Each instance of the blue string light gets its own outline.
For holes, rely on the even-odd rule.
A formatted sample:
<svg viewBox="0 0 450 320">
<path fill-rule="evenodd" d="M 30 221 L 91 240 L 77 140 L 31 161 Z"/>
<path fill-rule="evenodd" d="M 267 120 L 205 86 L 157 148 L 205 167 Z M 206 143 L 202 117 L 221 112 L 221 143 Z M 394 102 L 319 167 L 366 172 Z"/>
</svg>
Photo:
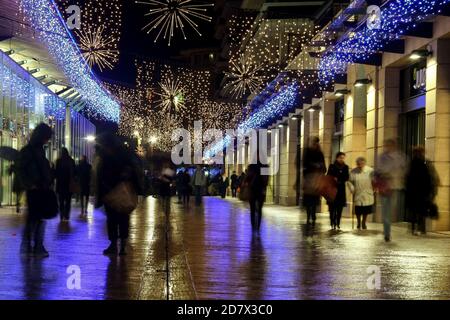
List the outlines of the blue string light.
<svg viewBox="0 0 450 320">
<path fill-rule="evenodd" d="M 294 108 L 298 104 L 300 91 L 298 83 L 294 82 L 283 87 L 268 99 L 255 111 L 237 127 L 237 133 L 243 135 L 248 135 L 251 130 L 257 129 L 263 127 L 275 118 L 281 117 L 288 111 Z M 223 140 L 218 142 L 205 152 L 205 158 L 209 159 L 229 146 L 233 141 L 233 137 L 226 135 Z"/>
<path fill-rule="evenodd" d="M 100 83 L 90 69 L 80 52 L 73 38 L 59 12 L 56 5 L 53 0 L 22 0 L 22 7 L 25 14 L 38 34 L 41 41 L 47 48 L 50 54 L 57 63 L 71 84 L 82 96 L 86 104 L 86 111 L 90 116 L 109 121 L 118 122 L 120 115 L 120 105 L 112 98 L 110 94 Z"/>
<path fill-rule="evenodd" d="M 399 39 L 408 30 L 416 27 L 418 23 L 422 21 L 431 15 L 440 13 L 442 7 L 450 3 L 450 0 L 396 0 L 389 3 L 386 7 L 381 10 L 381 29 L 371 29 L 365 27 L 344 39 L 327 50 L 319 63 L 319 78 L 322 84 L 329 84 L 337 74 L 346 73 L 348 65 L 356 61 L 364 60 L 368 59 L 370 55 L 382 50 L 388 41 Z"/>
</svg>

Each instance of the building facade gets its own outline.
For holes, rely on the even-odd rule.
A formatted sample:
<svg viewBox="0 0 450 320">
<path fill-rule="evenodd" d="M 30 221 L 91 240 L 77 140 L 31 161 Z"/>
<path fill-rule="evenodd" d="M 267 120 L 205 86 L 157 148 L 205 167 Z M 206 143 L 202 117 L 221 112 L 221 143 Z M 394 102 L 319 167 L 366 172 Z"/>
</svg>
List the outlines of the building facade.
<svg viewBox="0 0 450 320">
<path fill-rule="evenodd" d="M 448 53 L 450 49 L 450 17 L 443 10 L 420 23 L 419 31 L 411 32 L 394 41 L 396 46 L 391 45 L 377 54 L 377 59 L 351 63 L 346 67 L 345 76 L 333 79 L 333 86 L 322 91 L 320 95 L 310 97 L 287 112 L 281 117 L 275 117 L 268 128 L 279 129 L 278 148 L 280 155 L 280 171 L 270 179 L 268 200 L 274 203 L 291 206 L 300 204 L 302 187 L 301 176 L 302 161 L 301 156 L 311 137 L 316 136 L 320 138 L 327 166 L 333 161 L 336 153 L 341 150 L 347 154 L 347 163 L 351 168 L 355 167 L 355 159 L 361 156 L 366 157 L 368 165 L 377 168 L 377 157 L 385 150 L 385 140 L 392 139 L 397 141 L 400 149 L 408 159 L 411 155 L 412 148 L 416 146 L 425 146 L 427 159 L 435 166 L 440 178 L 439 192 L 436 201 L 439 208 L 439 219 L 426 221 L 428 230 L 443 231 L 450 230 L 450 59 Z M 229 170 L 243 171 L 248 163 L 248 150 L 240 150 L 240 157 L 246 158 L 246 163 L 239 166 L 230 166 Z M 394 215 L 393 221 L 399 222 L 405 221 L 405 210 L 402 206 Z M 354 27 L 337 33 L 337 43 L 350 32 L 358 32 L 358 28 Z M 377 201 L 377 211 L 372 217 L 377 223 L 382 221 L 379 201 Z M 348 194 L 348 204 L 345 216 L 351 216 L 352 205 L 350 192 Z M 343 17 L 341 12 L 324 30 Z M 324 202 L 321 207 L 321 212 L 327 212 L 327 207 Z M 328 45 L 329 50 L 333 50 L 333 45 Z M 364 23 L 363 16 L 359 22 Z"/>
</svg>

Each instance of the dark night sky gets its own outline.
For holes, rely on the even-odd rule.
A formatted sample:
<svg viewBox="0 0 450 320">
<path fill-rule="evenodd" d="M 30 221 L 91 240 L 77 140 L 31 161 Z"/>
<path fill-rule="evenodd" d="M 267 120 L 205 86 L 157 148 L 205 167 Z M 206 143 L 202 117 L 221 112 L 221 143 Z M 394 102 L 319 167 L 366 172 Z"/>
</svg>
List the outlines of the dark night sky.
<svg viewBox="0 0 450 320">
<path fill-rule="evenodd" d="M 160 38 L 157 43 L 153 43 L 157 33 L 153 31 L 149 34 L 141 29 L 150 21 L 151 17 L 144 16 L 149 7 L 143 4 L 138 4 L 133 0 L 123 1 L 123 16 L 122 33 L 120 47 L 120 59 L 119 63 L 113 70 L 100 73 L 96 69 L 98 76 L 126 83 L 134 84 L 135 78 L 134 61 L 136 56 L 155 57 L 155 58 L 168 59 L 175 56 L 182 50 L 192 48 L 197 48 L 208 47 L 216 45 L 218 41 L 214 39 L 214 19 L 212 23 L 205 22 L 198 19 L 194 20 L 199 24 L 199 29 L 203 36 L 201 37 L 189 26 L 185 26 L 186 33 L 188 38 L 186 41 L 177 31 L 172 41 L 171 47 L 168 47 L 167 40 Z M 215 11 L 212 7 L 208 12 L 215 20 Z"/>
</svg>

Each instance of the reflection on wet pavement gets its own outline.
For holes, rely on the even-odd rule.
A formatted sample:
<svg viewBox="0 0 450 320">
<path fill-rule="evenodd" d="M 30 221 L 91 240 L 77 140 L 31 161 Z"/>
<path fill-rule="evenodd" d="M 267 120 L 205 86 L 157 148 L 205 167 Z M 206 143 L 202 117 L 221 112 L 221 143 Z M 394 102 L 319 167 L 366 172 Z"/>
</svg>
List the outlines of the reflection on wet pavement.
<svg viewBox="0 0 450 320">
<path fill-rule="evenodd" d="M 371 230 L 352 231 L 350 221 L 345 221 L 341 232 L 328 231 L 327 214 L 322 214 L 314 230 L 304 225 L 304 215 L 294 208 L 266 206 L 260 237 L 252 236 L 247 207 L 238 201 L 206 198 L 202 208 L 191 207 L 186 209 L 173 201 L 167 218 L 158 200 L 148 197 L 132 216 L 129 254 L 125 257 L 106 257 L 100 253 L 108 245 L 104 214 L 99 210 L 91 211 L 87 220 L 77 218 L 78 210 L 74 210 L 70 224 L 60 224 L 58 220 L 49 221 L 47 226 L 46 245 L 51 257 L 47 259 L 23 258 L 19 254 L 22 218 L 10 209 L 0 210 L 0 299 L 307 299 L 425 299 L 450 299 L 450 237 L 434 234 L 418 237 L 409 235 L 405 229 L 394 227 L 393 243 L 384 243 L 379 224 L 368 225 Z M 67 282 L 71 275 L 66 272 L 71 265 L 79 266 L 81 273 L 81 289 L 68 289 Z M 380 288 L 373 286 L 379 269 Z"/>
</svg>

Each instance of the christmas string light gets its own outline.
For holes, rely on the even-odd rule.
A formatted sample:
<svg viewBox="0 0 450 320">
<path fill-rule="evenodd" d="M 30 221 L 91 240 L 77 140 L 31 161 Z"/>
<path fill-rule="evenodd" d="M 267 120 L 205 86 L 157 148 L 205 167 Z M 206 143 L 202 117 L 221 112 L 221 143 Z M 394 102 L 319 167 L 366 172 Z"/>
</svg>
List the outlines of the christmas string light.
<svg viewBox="0 0 450 320">
<path fill-rule="evenodd" d="M 262 65 L 257 65 L 253 63 L 247 58 L 243 55 L 236 61 L 233 60 L 229 62 L 231 66 L 230 71 L 225 73 L 225 77 L 227 82 L 224 88 L 225 91 L 235 98 L 241 98 L 247 94 L 254 94 L 260 89 L 264 82 L 264 78 L 261 74 L 263 67 Z"/>
<path fill-rule="evenodd" d="M 89 27 L 87 31 L 81 32 L 76 32 L 79 38 L 80 48 L 84 57 L 91 68 L 93 65 L 97 65 L 101 71 L 105 68 L 113 69 L 113 63 L 118 61 L 118 57 L 119 51 L 117 50 L 109 49 L 108 46 L 114 41 L 111 36 L 107 36 L 103 35 L 104 27 L 102 26 L 94 30 Z"/>
<path fill-rule="evenodd" d="M 177 114 L 183 113 L 185 108 L 184 95 L 184 90 L 180 82 L 178 80 L 166 79 L 159 83 L 160 88 L 159 92 L 155 92 L 159 97 L 159 99 L 155 100 L 156 104 L 159 106 L 162 111 L 166 113 Z"/>
<path fill-rule="evenodd" d="M 66 19 L 68 14 L 65 10 L 71 5 L 76 5 L 80 7 L 81 11 L 81 29 L 74 32 L 79 44 L 81 50 L 88 63 L 91 67 L 97 65 L 100 72 L 107 68 L 112 69 L 118 61 L 119 55 L 119 44 L 121 35 L 122 17 L 122 4 L 121 0 L 60 0 L 59 5 L 60 11 Z"/>
<path fill-rule="evenodd" d="M 259 109 L 255 111 L 237 127 L 237 133 L 244 135 L 249 134 L 250 130 L 258 129 L 264 126 L 269 122 L 276 117 L 282 116 L 285 112 L 292 109 L 297 105 L 299 97 L 299 85 L 295 82 L 281 88 L 278 92 L 264 102 Z M 215 144 L 205 152 L 205 158 L 209 159 L 225 149 L 234 139 L 228 135 L 226 135 L 223 140 Z"/>
<path fill-rule="evenodd" d="M 102 86 L 90 69 L 80 52 L 53 0 L 21 0 L 21 9 L 34 28 L 41 41 L 46 47 L 49 53 L 56 62 L 73 87 L 79 92 L 86 103 L 86 107 L 85 111 L 91 116 L 110 121 L 118 122 L 120 114 L 120 106 Z"/>
<path fill-rule="evenodd" d="M 386 43 L 393 40 L 401 38 L 406 31 L 417 26 L 417 23 L 423 21 L 431 15 L 439 13 L 441 9 L 450 2 L 450 0 L 395 0 L 387 4 L 381 11 L 381 29 L 370 29 L 365 26 L 359 31 L 352 33 L 335 45 L 328 48 L 324 54 L 319 64 L 319 75 L 322 83 L 325 84 L 332 82 L 336 74 L 346 73 L 348 65 L 355 61 L 366 60 L 371 55 L 382 50 Z"/>
<path fill-rule="evenodd" d="M 212 18 L 206 14 L 208 6 L 213 8 L 214 4 L 196 4 L 191 0 L 148 0 L 146 1 L 136 1 L 136 3 L 147 5 L 151 7 L 145 16 L 150 16 L 152 20 L 147 25 L 142 28 L 142 30 L 148 29 L 148 34 L 154 30 L 158 30 L 154 42 L 156 43 L 162 35 L 164 39 L 168 39 L 168 45 L 170 46 L 176 30 L 180 30 L 184 38 L 187 39 L 185 31 L 185 24 L 189 25 L 199 36 L 203 35 L 199 32 L 198 25 L 194 20 L 197 19 L 202 20 L 207 22 L 211 22 Z"/>
</svg>

